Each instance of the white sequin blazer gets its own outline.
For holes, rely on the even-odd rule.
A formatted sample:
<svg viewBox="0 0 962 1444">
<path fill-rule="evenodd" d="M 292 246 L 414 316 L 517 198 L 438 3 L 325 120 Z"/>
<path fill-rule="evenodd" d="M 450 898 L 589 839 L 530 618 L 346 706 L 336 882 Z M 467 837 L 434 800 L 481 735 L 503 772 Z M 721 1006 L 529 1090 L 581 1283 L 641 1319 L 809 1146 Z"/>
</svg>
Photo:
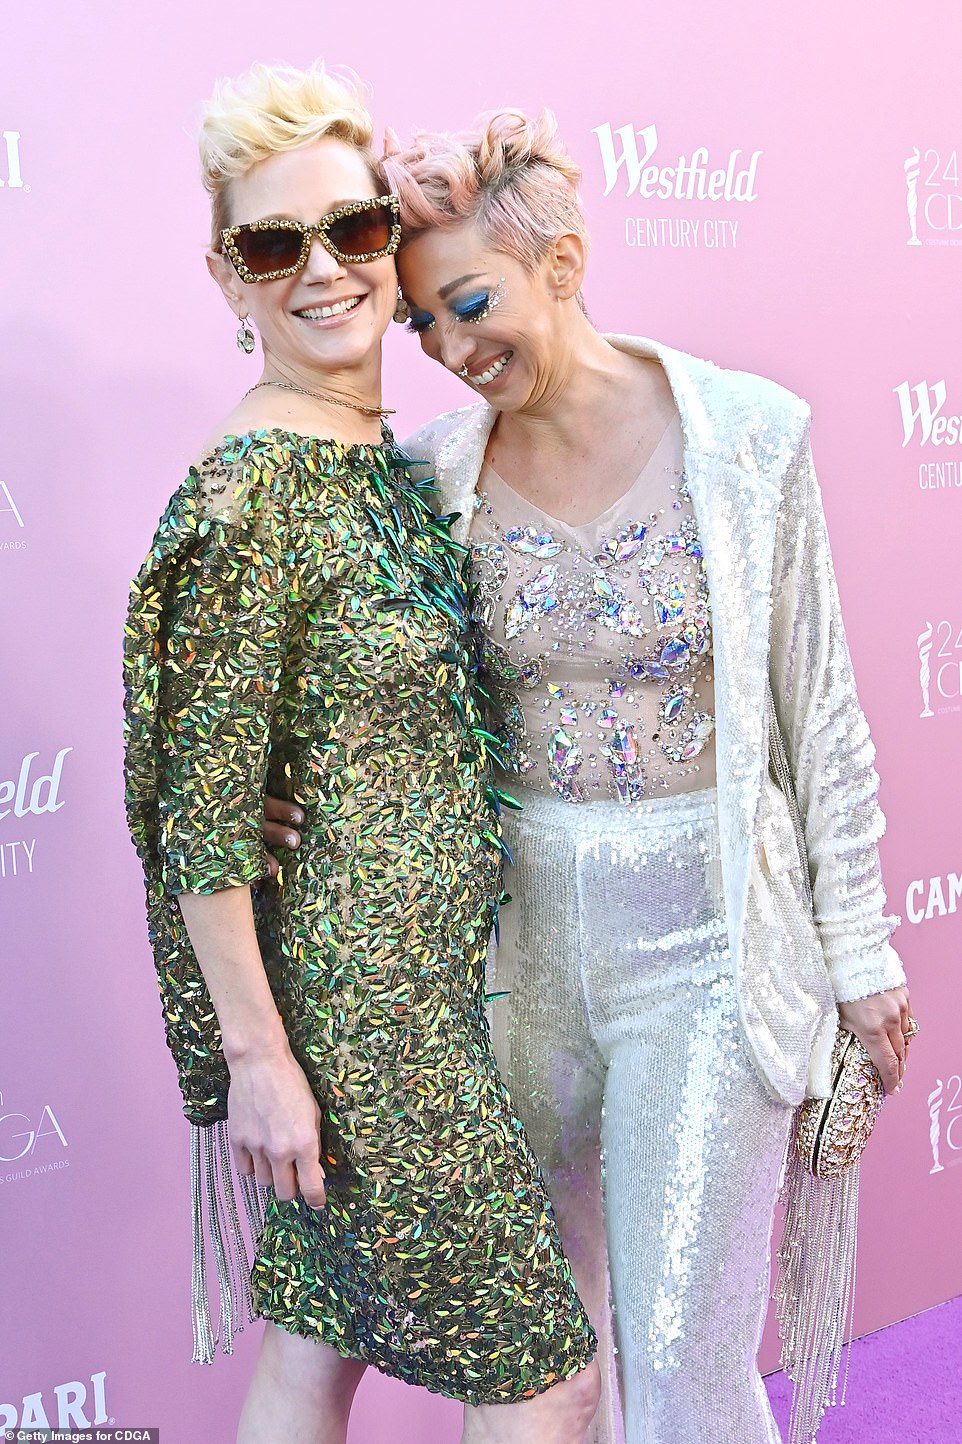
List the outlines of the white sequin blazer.
<svg viewBox="0 0 962 1444">
<path fill-rule="evenodd" d="M 760 1075 L 774 1095 L 794 1105 L 807 1093 L 825 1097 L 830 1090 L 830 1055 L 836 1027 L 835 1002 L 857 999 L 904 983 L 902 966 L 889 941 L 896 920 L 885 916 L 877 844 L 885 825 L 878 804 L 873 744 L 857 698 L 809 440 L 809 407 L 769 379 L 727 370 L 648 341 L 616 335 L 608 339 L 623 352 L 660 361 L 672 387 L 684 434 L 685 468 L 706 560 L 712 610 L 717 731 L 717 773 L 724 888 L 742 1025 Z M 461 513 L 453 534 L 465 540 L 484 452 L 497 413 L 483 402 L 438 417 L 405 442 L 410 455 L 435 471 L 442 511 Z M 766 680 L 770 677 L 804 822 L 815 898 L 815 924 L 804 898 L 799 859 L 788 808 L 767 777 Z"/>
</svg>

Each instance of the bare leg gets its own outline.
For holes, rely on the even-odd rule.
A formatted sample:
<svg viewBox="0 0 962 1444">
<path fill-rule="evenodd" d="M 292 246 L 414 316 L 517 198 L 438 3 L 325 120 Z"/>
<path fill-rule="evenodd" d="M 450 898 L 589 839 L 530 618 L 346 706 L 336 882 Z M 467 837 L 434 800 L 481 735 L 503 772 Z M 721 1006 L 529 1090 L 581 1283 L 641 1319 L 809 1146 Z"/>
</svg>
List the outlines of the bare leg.
<svg viewBox="0 0 962 1444">
<path fill-rule="evenodd" d="M 345 1444 L 353 1397 L 366 1366 L 357 1360 L 343 1358 L 330 1347 L 290 1333 L 268 1322 L 238 1428 L 237 1444 Z"/>
<path fill-rule="evenodd" d="M 597 1408 L 601 1390 L 600 1372 L 594 1360 L 575 1375 L 554 1385 L 535 1398 L 514 1404 L 488 1405 L 466 1407 L 464 1430 L 460 1444 L 583 1444 L 586 1430 Z"/>
</svg>

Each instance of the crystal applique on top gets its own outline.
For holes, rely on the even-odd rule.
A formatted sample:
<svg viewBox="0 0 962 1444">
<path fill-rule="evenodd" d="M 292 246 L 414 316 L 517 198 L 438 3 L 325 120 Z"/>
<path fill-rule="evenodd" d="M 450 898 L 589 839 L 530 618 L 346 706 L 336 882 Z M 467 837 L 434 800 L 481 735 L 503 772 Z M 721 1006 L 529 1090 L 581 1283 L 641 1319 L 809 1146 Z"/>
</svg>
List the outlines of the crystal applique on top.
<svg viewBox="0 0 962 1444">
<path fill-rule="evenodd" d="M 675 417 L 630 491 L 594 522 L 574 527 L 550 517 L 518 494 L 486 465 L 470 533 L 477 618 L 484 632 L 484 662 L 503 709 L 501 736 L 511 767 L 526 784 L 575 803 L 603 796 L 631 803 L 652 796 L 710 785 L 714 779 L 710 601 L 703 552 L 684 475 L 681 427 Z"/>
</svg>

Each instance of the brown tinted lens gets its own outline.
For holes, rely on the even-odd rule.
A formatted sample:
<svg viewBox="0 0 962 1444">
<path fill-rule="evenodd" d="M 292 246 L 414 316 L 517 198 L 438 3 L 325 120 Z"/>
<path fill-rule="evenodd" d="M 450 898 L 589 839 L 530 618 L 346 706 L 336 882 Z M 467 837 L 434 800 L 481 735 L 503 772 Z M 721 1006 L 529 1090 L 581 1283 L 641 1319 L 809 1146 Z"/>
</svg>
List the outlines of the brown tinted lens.
<svg viewBox="0 0 962 1444">
<path fill-rule="evenodd" d="M 358 256 L 371 255 L 386 248 L 390 242 L 393 223 L 393 213 L 387 205 L 374 208 L 338 219 L 327 228 L 327 236 L 332 245 L 343 254 Z"/>
<path fill-rule="evenodd" d="M 252 230 L 240 230 L 235 240 L 236 247 L 251 272 L 258 276 L 296 267 L 300 256 L 302 244 L 302 232 L 278 226 Z"/>
</svg>

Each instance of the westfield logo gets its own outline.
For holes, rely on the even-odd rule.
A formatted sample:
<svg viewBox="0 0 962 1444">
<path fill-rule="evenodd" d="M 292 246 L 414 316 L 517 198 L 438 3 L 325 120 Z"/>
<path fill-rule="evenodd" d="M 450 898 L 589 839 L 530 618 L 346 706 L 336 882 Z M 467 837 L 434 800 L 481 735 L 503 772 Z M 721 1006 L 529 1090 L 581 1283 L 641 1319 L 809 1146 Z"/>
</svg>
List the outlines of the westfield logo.
<svg viewBox="0 0 962 1444">
<path fill-rule="evenodd" d="M 667 164 L 656 163 L 655 157 L 659 142 L 656 124 L 636 130 L 630 123 L 615 130 L 607 123 L 592 130 L 598 139 L 606 180 L 605 197 L 613 190 L 623 169 L 627 196 L 636 194 L 645 199 L 661 198 L 694 201 L 750 203 L 757 199 L 756 176 L 761 150 L 754 151 L 748 158 L 741 149 L 731 150 L 722 164 L 713 164 L 708 146 L 698 146 L 690 156 L 682 155 Z"/>
</svg>

